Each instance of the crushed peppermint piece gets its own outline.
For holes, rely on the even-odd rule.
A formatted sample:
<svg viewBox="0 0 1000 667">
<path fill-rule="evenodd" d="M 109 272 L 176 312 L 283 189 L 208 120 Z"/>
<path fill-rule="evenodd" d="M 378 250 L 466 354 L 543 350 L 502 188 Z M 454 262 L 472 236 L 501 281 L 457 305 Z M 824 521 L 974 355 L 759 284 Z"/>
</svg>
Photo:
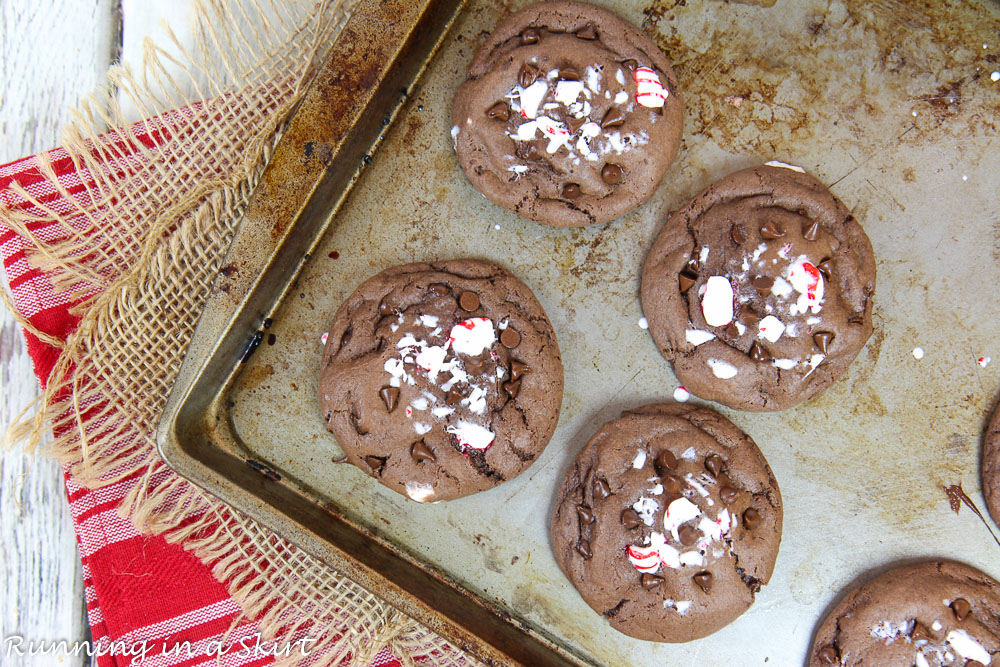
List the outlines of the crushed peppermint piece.
<svg viewBox="0 0 1000 667">
<path fill-rule="evenodd" d="M 991 357 L 986 356 L 982 356 L 977 359 L 978 365 L 984 368 L 988 366 L 991 361 Z"/>
<path fill-rule="evenodd" d="M 669 92 L 662 85 L 659 77 L 655 71 L 648 67 L 637 67 L 634 73 L 633 77 L 637 85 L 636 102 L 642 106 L 650 108 L 663 107 L 668 96 Z"/>
<path fill-rule="evenodd" d="M 684 387 L 679 385 L 674 391 L 673 396 L 675 401 L 680 402 L 686 402 L 690 399 L 691 393 Z"/>
<path fill-rule="evenodd" d="M 921 347 L 916 347 L 912 349 L 912 354 L 915 359 L 919 360 L 923 359 L 925 355 L 925 350 Z"/>
<path fill-rule="evenodd" d="M 642 329 L 648 329 L 649 327 L 649 323 L 646 317 L 640 317 L 640 318 L 638 322 L 638 326 Z"/>
<path fill-rule="evenodd" d="M 782 162 L 778 161 L 769 161 L 765 163 L 766 166 L 777 167 L 788 169 L 800 173 L 807 173 L 803 168 Z"/>
<path fill-rule="evenodd" d="M 433 485 L 411 481 L 405 484 L 405 486 L 408 497 L 417 502 L 421 502 L 421 504 L 434 495 Z"/>
<path fill-rule="evenodd" d="M 327 341 L 329 336 L 328 332 L 326 332 L 321 335 L 320 340 L 321 340 L 321 344 L 325 345 Z"/>
<path fill-rule="evenodd" d="M 721 276 L 710 276 L 706 282 L 701 304 L 706 323 L 710 326 L 720 327 L 728 325 L 733 319 L 734 311 L 734 305 L 733 301 L 734 293 L 733 288 L 728 278 Z"/>
<path fill-rule="evenodd" d="M 484 427 L 475 423 L 461 420 L 454 426 L 447 426 L 446 431 L 455 435 L 460 446 L 466 447 L 479 450 L 485 450 L 491 445 L 495 438 L 495 434 Z"/>
<path fill-rule="evenodd" d="M 707 363 L 715 376 L 721 379 L 730 379 L 734 377 L 738 374 L 738 369 L 733 365 L 723 360 L 715 359 L 709 359 Z"/>
<path fill-rule="evenodd" d="M 783 322 L 773 315 L 768 315 L 761 320 L 758 324 L 759 333 L 757 337 L 762 337 L 772 343 L 776 343 L 780 339 L 786 328 Z"/>
<path fill-rule="evenodd" d="M 646 451 L 640 449 L 637 453 L 633 460 L 632 465 L 634 469 L 641 469 L 645 464 L 647 457 Z"/>
<path fill-rule="evenodd" d="M 716 335 L 702 330 L 692 329 L 688 329 L 685 333 L 686 342 L 696 347 L 712 340 L 716 338 Z"/>
</svg>

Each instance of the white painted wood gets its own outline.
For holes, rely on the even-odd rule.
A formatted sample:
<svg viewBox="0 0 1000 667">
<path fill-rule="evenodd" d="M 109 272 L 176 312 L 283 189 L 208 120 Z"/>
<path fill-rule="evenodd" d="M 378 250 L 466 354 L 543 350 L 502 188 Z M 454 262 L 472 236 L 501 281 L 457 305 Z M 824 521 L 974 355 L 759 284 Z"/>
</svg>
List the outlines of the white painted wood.
<svg viewBox="0 0 1000 667">
<path fill-rule="evenodd" d="M 111 16 L 114 0 L 79 1 L 47 0 L 1 0 L 0 13 L 0 164 L 59 145 L 59 133 L 69 118 L 68 109 L 103 80 L 114 45 Z M 20 452 L 0 453 L 0 591 L 0 639 L 16 635 L 25 639 L 81 641 L 89 638 L 81 570 L 60 469 L 50 460 L 26 457 Z M 9 314 L 0 306 L 0 429 L 5 429 L 15 415 L 36 395 L 38 389 L 20 332 Z M 70 667 L 87 664 L 85 657 L 56 659 L 51 656 L 25 657 L 8 656 L 0 649 L 0 665 L 50 666 L 56 663 Z"/>
</svg>

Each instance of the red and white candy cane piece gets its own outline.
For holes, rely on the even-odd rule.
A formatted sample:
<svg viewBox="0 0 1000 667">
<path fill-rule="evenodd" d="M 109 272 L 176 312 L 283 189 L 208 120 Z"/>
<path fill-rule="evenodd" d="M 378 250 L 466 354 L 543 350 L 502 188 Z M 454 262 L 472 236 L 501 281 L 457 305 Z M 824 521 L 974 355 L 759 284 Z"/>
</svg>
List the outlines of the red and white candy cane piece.
<svg viewBox="0 0 1000 667">
<path fill-rule="evenodd" d="M 655 71 L 648 67 L 637 67 L 633 75 L 637 85 L 636 102 L 642 106 L 651 108 L 658 107 L 662 107 L 665 103 L 666 99 L 669 95 L 669 91 L 662 85 L 659 77 Z"/>
<path fill-rule="evenodd" d="M 634 567 L 639 571 L 645 573 L 651 573 L 656 571 L 660 565 L 660 561 L 657 549 L 654 547 L 643 548 L 630 545 L 626 547 L 626 555 Z"/>
<path fill-rule="evenodd" d="M 804 313 L 810 307 L 814 313 L 818 311 L 824 295 L 824 282 L 820 270 L 808 261 L 800 258 L 788 268 L 788 280 L 796 291 L 801 295 L 798 301 L 799 310 Z"/>
</svg>

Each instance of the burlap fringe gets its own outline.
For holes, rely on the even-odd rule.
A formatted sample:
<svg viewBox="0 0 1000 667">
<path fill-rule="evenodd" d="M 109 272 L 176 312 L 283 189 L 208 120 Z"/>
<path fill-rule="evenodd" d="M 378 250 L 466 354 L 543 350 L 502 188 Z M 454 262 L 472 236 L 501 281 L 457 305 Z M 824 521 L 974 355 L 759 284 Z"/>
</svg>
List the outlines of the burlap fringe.
<svg viewBox="0 0 1000 667">
<path fill-rule="evenodd" d="M 4 441 L 36 451 L 49 429 L 55 436 L 44 452 L 67 466 L 77 483 L 94 488 L 134 477 L 140 478 L 120 509 L 141 531 L 161 535 L 195 553 L 226 586 L 245 612 L 230 629 L 257 618 L 264 636 L 292 641 L 306 636 L 315 641 L 308 657 L 288 656 L 277 664 L 300 665 L 366 664 L 386 644 L 411 665 L 411 655 L 426 655 L 434 664 L 463 665 L 473 662 L 440 638 L 358 586 L 169 471 L 155 452 L 155 427 L 205 299 L 239 219 L 281 133 L 281 126 L 350 10 L 353 0 L 323 0 L 314 7 L 295 6 L 282 0 L 204 1 L 195 6 L 195 48 L 188 53 L 174 38 L 169 50 L 145 43 L 143 69 L 137 74 L 123 67 L 111 68 L 107 89 L 83 102 L 63 142 L 79 173 L 89 173 L 95 184 L 72 196 L 58 180 L 50 163 L 40 165 L 43 175 L 69 205 L 57 210 L 14 186 L 15 192 L 31 205 L 27 211 L 0 210 L 0 219 L 33 244 L 29 261 L 52 277 L 57 289 L 71 292 L 82 324 L 64 343 L 37 329 L 14 311 L 5 292 L 2 299 L 29 333 L 63 350 L 42 397 L 12 425 Z M 165 126 L 151 119 L 128 127 L 114 95 L 123 95 L 148 119 L 183 106 L 186 112 L 169 115 Z M 63 233 L 58 241 L 43 241 L 28 226 L 34 219 L 57 224 Z M 161 141 L 151 148 L 138 140 L 138 134 L 151 134 Z M 185 74 L 181 81 L 166 65 Z"/>
</svg>

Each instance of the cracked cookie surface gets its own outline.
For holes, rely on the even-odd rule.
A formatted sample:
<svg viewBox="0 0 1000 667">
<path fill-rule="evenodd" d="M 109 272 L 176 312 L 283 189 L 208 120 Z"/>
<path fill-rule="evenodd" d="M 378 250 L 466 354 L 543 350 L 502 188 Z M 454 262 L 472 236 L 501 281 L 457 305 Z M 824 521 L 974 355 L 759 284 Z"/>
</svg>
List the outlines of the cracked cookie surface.
<svg viewBox="0 0 1000 667">
<path fill-rule="evenodd" d="M 662 355 L 672 363 L 678 379 L 692 394 L 742 410 L 771 411 L 789 408 L 822 392 L 844 373 L 873 332 L 872 311 L 876 271 L 871 242 L 850 211 L 817 180 L 791 164 L 771 163 L 733 173 L 712 185 L 668 218 L 644 262 L 641 284 L 641 299 L 649 330 Z"/>
<path fill-rule="evenodd" d="M 362 284 L 340 307 L 332 321 L 322 359 L 319 394 L 323 418 L 345 452 L 347 460 L 388 487 L 421 503 L 447 500 L 489 489 L 523 472 L 544 449 L 556 426 L 562 399 L 563 369 L 555 334 L 539 302 L 522 282 L 498 265 L 478 260 L 454 260 L 427 264 L 411 264 L 387 269 Z"/>
<path fill-rule="evenodd" d="M 1000 662 L 995 656 L 1000 652 L 1000 584 L 973 567 L 952 561 L 938 561 L 912 563 L 894 568 L 848 593 L 833 609 L 818 628 L 808 661 L 809 667 L 880 665 L 985 667 Z"/>
<path fill-rule="evenodd" d="M 585 3 L 548 2 L 532 5 L 502 20 L 482 45 L 471 63 L 467 78 L 455 95 L 452 116 L 452 134 L 459 162 L 472 184 L 491 200 L 525 218 L 555 226 L 579 226 L 612 221 L 637 207 L 651 197 L 679 148 L 683 119 L 683 105 L 675 76 L 662 52 L 640 30 L 607 11 Z"/>
<path fill-rule="evenodd" d="M 783 512 L 779 487 L 766 461 L 752 440 L 724 417 L 706 408 L 674 404 L 654 404 L 628 411 L 602 427 L 582 449 L 567 474 L 557 499 L 550 530 L 557 562 L 586 602 L 617 630 L 634 638 L 664 642 L 685 642 L 709 635 L 725 626 L 749 608 L 773 572 L 781 536 Z"/>
</svg>

